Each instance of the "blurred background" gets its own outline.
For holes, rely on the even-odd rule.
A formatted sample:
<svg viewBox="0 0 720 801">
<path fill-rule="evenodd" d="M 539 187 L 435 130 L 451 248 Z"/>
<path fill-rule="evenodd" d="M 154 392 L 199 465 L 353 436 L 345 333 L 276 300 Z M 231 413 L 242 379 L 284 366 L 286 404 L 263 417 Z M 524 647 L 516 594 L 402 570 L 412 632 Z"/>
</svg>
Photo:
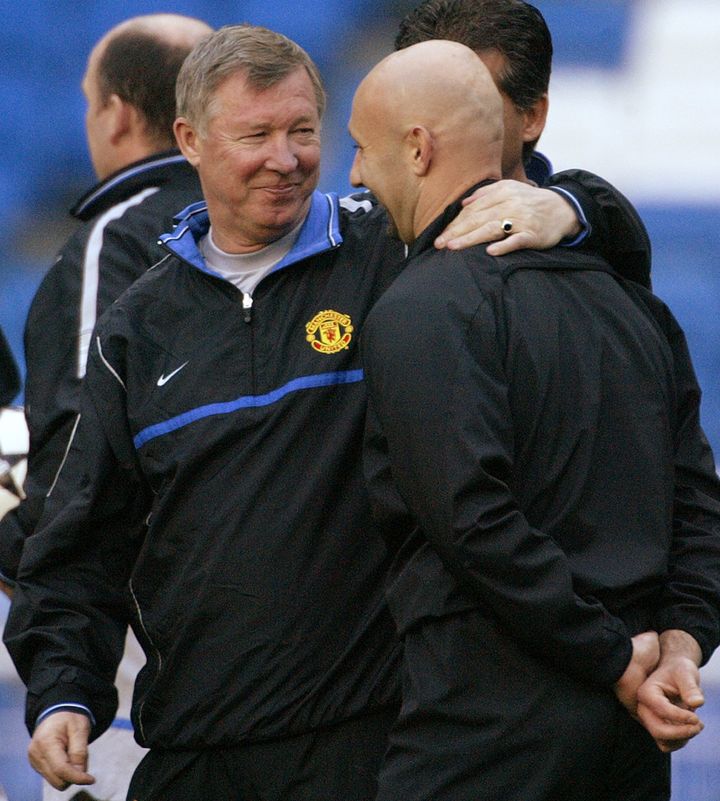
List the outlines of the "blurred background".
<svg viewBox="0 0 720 801">
<path fill-rule="evenodd" d="M 539 147 L 558 169 L 582 167 L 608 178 L 636 204 L 648 228 L 653 242 L 653 282 L 656 293 L 670 305 L 686 331 L 703 391 L 703 422 L 716 454 L 720 453 L 720 75 L 720 3 L 716 0 L 533 0 L 547 19 L 556 44 L 549 121 Z M 132 15 L 162 11 L 196 15 L 214 26 L 247 21 L 282 31 L 305 47 L 320 67 L 328 89 L 330 109 L 324 124 L 324 153 L 321 189 L 346 192 L 352 149 L 346 126 L 354 87 L 371 66 L 390 51 L 400 18 L 416 5 L 416 0 L 161 0 L 90 0 L 27 0 L 23 3 L 0 0 L 0 215 L 3 220 L 0 278 L 0 321 L 22 366 L 22 327 L 33 292 L 74 224 L 66 211 L 94 182 L 84 138 L 85 103 L 79 87 L 89 50 L 109 28 Z M 706 731 L 674 757 L 674 801 L 718 801 L 720 783 L 720 661 L 719 657 L 702 671 L 707 688 Z M 11 801 L 39 801 L 40 782 L 25 763 L 27 736 L 22 724 L 22 689 L 0 645 L 0 780 Z M 4 622 L 8 603 L 0 598 L 0 627 Z"/>
</svg>

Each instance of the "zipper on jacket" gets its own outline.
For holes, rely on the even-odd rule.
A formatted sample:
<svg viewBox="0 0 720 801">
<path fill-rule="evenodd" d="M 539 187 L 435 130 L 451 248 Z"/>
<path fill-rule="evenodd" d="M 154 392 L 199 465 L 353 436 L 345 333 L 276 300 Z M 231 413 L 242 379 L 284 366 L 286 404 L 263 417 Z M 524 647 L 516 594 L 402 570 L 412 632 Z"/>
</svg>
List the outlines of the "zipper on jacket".
<svg viewBox="0 0 720 801">
<path fill-rule="evenodd" d="M 250 323 L 252 318 L 252 312 L 253 298 L 249 293 L 243 292 L 242 305 L 244 313 L 244 320 L 246 323 Z"/>
</svg>

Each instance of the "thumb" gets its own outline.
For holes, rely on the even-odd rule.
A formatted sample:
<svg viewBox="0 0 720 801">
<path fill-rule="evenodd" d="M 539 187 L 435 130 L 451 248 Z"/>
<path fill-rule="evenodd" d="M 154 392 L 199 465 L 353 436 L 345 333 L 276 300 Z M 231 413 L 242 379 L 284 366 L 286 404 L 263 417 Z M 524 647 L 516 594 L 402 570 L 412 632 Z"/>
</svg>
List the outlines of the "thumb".
<svg viewBox="0 0 720 801">
<path fill-rule="evenodd" d="M 686 674 L 678 678 L 678 687 L 680 698 L 687 708 L 693 710 L 704 704 L 704 695 L 695 676 Z"/>
</svg>

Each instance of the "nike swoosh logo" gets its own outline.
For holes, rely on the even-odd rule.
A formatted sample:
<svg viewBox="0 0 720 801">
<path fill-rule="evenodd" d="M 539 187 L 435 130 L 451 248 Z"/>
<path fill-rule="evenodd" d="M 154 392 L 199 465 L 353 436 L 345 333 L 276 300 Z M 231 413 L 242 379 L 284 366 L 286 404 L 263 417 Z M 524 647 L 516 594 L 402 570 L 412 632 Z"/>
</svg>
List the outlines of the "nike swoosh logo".
<svg viewBox="0 0 720 801">
<path fill-rule="evenodd" d="M 181 365 L 166 376 L 163 373 L 157 381 L 157 386 L 162 387 L 179 372 L 190 362 L 187 361 Z"/>
</svg>

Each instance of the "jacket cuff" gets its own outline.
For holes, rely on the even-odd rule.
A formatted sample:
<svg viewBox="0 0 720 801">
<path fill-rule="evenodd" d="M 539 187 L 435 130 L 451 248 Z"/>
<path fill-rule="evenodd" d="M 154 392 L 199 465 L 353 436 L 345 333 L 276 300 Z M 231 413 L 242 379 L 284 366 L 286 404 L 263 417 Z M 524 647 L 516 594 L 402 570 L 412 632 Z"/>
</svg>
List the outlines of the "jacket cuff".
<svg viewBox="0 0 720 801">
<path fill-rule="evenodd" d="M 63 703 L 52 706 L 40 713 L 35 722 L 35 728 L 48 717 L 55 713 L 64 711 L 84 714 L 90 719 L 92 726 L 96 726 L 96 721 L 90 709 L 83 705 L 72 703 Z"/>
<path fill-rule="evenodd" d="M 590 235 L 591 231 L 591 227 L 580 201 L 573 193 L 559 186 L 550 185 L 544 188 L 546 188 L 563 197 L 572 207 L 575 212 L 578 221 L 581 227 L 580 231 L 573 239 L 567 238 L 562 240 L 559 244 L 564 247 L 576 247 L 583 243 Z"/>
<path fill-rule="evenodd" d="M 111 725 L 115 710 L 110 708 L 104 709 L 97 703 L 79 686 L 66 683 L 61 683 L 49 689 L 39 696 L 28 693 L 25 720 L 27 728 L 31 736 L 39 723 L 51 714 L 61 711 L 70 711 L 88 715 L 91 722 L 91 729 L 89 741 L 95 740 Z"/>
</svg>

